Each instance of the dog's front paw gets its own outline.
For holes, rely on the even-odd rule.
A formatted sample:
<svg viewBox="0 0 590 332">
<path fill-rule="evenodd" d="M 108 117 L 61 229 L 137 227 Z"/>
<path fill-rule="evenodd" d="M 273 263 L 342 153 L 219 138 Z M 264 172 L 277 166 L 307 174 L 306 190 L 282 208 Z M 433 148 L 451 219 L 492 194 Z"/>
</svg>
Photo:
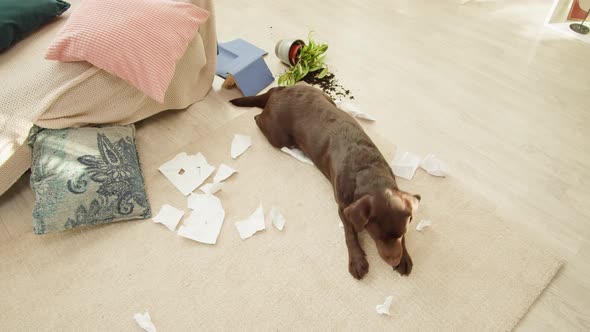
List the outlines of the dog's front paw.
<svg viewBox="0 0 590 332">
<path fill-rule="evenodd" d="M 349 259 L 349 271 L 353 277 L 360 280 L 361 279 L 367 274 L 369 267 L 368 261 L 364 255 L 359 255 Z"/>
<path fill-rule="evenodd" d="M 397 270 L 400 275 L 405 276 L 410 274 L 412 270 L 413 264 L 411 257 L 407 254 L 405 254 L 401 257 L 400 264 L 393 270 Z"/>
</svg>

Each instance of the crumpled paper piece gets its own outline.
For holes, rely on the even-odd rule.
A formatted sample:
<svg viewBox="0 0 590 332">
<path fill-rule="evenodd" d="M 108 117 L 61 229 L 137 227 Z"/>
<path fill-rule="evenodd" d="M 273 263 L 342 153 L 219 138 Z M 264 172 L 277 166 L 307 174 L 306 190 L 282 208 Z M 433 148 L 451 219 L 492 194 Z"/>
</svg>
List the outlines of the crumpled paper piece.
<svg viewBox="0 0 590 332">
<path fill-rule="evenodd" d="M 270 214 L 270 218 L 272 223 L 278 230 L 282 231 L 286 222 L 284 217 L 277 208 L 273 206 L 271 209 Z"/>
<path fill-rule="evenodd" d="M 410 152 L 402 151 L 397 149 L 395 156 L 391 162 L 391 166 L 395 176 L 403 178 L 407 180 L 411 180 L 422 159 L 417 155 Z"/>
<path fill-rule="evenodd" d="M 448 165 L 443 161 L 439 159 L 433 154 L 429 154 L 421 161 L 420 166 L 422 168 L 430 174 L 434 176 L 445 177 L 448 173 Z"/>
<path fill-rule="evenodd" d="M 163 204 L 159 212 L 156 216 L 152 218 L 153 222 L 162 224 L 172 231 L 176 231 L 175 230 L 178 224 L 184 215 L 184 211 L 167 204 Z"/>
<path fill-rule="evenodd" d="M 159 169 L 163 174 L 182 194 L 186 196 L 198 187 L 212 174 L 215 169 L 213 166 L 208 164 L 206 159 L 200 152 L 195 155 L 188 155 L 184 152 L 183 152 L 176 155 L 174 158 L 160 166 Z"/>
<path fill-rule="evenodd" d="M 296 159 L 300 161 L 313 166 L 314 164 L 301 150 L 294 148 L 283 147 L 282 149 L 281 147 L 281 151 L 286 153 L 290 155 Z"/>
<path fill-rule="evenodd" d="M 376 119 L 372 116 L 361 111 L 352 103 L 347 101 L 340 101 L 336 102 L 337 106 L 342 110 L 350 114 L 351 116 L 365 120 L 372 121 L 376 121 Z"/>
<path fill-rule="evenodd" d="M 220 200 L 216 196 L 208 194 L 191 194 L 188 199 L 188 207 L 193 210 L 189 217 L 185 219 L 184 223 L 179 229 L 177 233 L 180 236 L 199 242 L 209 244 L 215 244 L 224 221 L 225 213 Z"/>
<path fill-rule="evenodd" d="M 419 231 L 425 230 L 423 229 L 429 227 L 433 224 L 432 223 L 431 220 L 421 220 L 416 226 L 416 230 Z"/>
<path fill-rule="evenodd" d="M 240 236 L 243 240 L 249 238 L 257 232 L 265 229 L 265 225 L 264 212 L 262 205 L 259 205 L 255 212 L 246 219 L 241 221 L 236 222 L 235 224 Z"/>
<path fill-rule="evenodd" d="M 213 182 L 217 183 L 221 182 L 225 180 L 238 171 L 225 164 L 221 164 L 218 169 L 217 173 L 214 177 Z"/>
<path fill-rule="evenodd" d="M 212 183 L 208 183 L 203 185 L 198 189 L 201 191 L 206 194 L 210 194 L 212 195 L 216 193 L 222 189 L 223 185 L 223 183 L 218 183 L 214 182 Z"/>
<path fill-rule="evenodd" d="M 376 308 L 377 313 L 381 315 L 390 315 L 390 308 L 392 303 L 393 297 L 394 296 L 387 296 L 384 303 L 382 304 L 377 305 Z"/>
<path fill-rule="evenodd" d="M 144 330 L 148 332 L 157 332 L 156 328 L 152 321 L 148 311 L 147 310 L 144 314 L 138 313 L 137 313 L 133 316 L 138 325 Z"/>
<path fill-rule="evenodd" d="M 238 157 L 244 152 L 251 146 L 251 137 L 245 135 L 235 134 L 231 145 L 231 156 L 234 160 Z"/>
</svg>

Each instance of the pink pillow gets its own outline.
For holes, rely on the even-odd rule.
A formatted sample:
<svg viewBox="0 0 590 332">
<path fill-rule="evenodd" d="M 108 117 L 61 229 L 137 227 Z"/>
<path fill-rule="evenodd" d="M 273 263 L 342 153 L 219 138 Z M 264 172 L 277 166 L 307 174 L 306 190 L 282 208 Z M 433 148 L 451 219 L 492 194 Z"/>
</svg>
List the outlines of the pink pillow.
<svg viewBox="0 0 590 332">
<path fill-rule="evenodd" d="M 165 94 L 174 74 L 176 64 L 185 52 L 190 42 L 197 32 L 199 25 L 208 19 L 209 12 L 192 4 L 168 0 L 85 0 L 80 3 L 47 51 L 45 58 L 64 62 L 85 61 L 125 80 L 158 102 L 163 103 Z"/>
</svg>

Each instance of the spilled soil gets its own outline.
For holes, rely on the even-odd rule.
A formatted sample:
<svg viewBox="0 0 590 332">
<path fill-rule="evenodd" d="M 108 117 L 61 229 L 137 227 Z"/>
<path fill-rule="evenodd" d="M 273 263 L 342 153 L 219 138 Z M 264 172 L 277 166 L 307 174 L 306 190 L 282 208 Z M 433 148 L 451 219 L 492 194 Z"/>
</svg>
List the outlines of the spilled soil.
<svg viewBox="0 0 590 332">
<path fill-rule="evenodd" d="M 334 74 L 329 72 L 323 78 L 319 78 L 315 77 L 315 72 L 309 73 L 303 78 L 303 81 L 309 84 L 317 87 L 324 91 L 328 95 L 334 100 L 340 100 L 347 99 L 354 100 L 354 97 L 350 91 L 351 90 L 346 89 L 340 84 Z"/>
</svg>

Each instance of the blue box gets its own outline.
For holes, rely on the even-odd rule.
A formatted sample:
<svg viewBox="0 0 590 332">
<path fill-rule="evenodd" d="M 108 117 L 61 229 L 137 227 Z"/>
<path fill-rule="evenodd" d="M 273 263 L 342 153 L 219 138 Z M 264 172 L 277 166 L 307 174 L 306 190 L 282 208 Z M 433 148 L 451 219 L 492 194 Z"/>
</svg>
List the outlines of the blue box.
<svg viewBox="0 0 590 332">
<path fill-rule="evenodd" d="M 236 39 L 229 42 L 219 44 L 219 51 L 216 69 L 216 75 L 226 79 L 226 82 L 222 85 L 227 88 L 237 84 L 244 96 L 252 96 L 257 94 L 275 80 L 272 74 L 262 57 L 269 53 L 249 43 L 242 39 Z"/>
</svg>

